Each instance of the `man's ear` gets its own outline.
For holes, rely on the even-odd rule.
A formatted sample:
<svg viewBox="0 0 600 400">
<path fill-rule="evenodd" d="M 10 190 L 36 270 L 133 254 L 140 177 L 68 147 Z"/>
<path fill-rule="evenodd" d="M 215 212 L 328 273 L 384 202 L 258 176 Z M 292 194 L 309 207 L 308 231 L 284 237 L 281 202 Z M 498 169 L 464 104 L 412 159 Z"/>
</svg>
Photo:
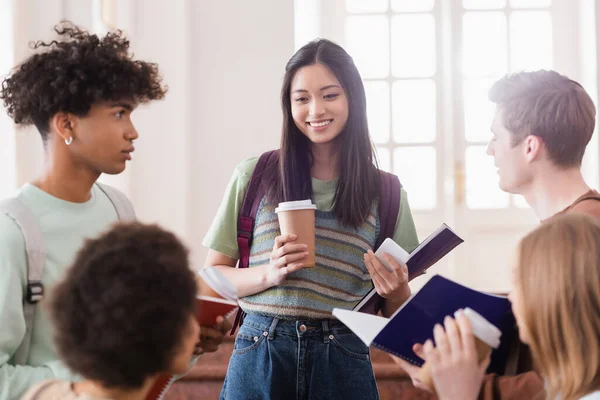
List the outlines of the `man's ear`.
<svg viewBox="0 0 600 400">
<path fill-rule="evenodd" d="M 524 140 L 523 146 L 523 150 L 528 162 L 536 161 L 535 160 L 540 158 L 543 150 L 544 144 L 541 138 L 537 136 L 533 135 L 528 135 Z"/>
<path fill-rule="evenodd" d="M 64 112 L 58 112 L 51 118 L 50 122 L 50 126 L 51 130 L 55 132 L 65 141 L 69 140 L 69 138 L 74 138 L 75 134 L 75 127 L 77 122 L 75 116 L 72 114 Z"/>
</svg>

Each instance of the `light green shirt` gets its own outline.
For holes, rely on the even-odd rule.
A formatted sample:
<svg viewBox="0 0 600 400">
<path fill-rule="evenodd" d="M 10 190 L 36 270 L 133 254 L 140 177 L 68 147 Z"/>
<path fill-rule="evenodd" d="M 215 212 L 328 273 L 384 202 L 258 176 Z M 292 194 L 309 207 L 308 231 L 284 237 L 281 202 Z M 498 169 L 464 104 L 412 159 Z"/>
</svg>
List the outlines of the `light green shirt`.
<svg viewBox="0 0 600 400">
<path fill-rule="evenodd" d="M 41 381 L 53 378 L 71 380 L 75 378 L 58 358 L 53 345 L 51 327 L 44 304 L 53 285 L 62 278 L 85 238 L 91 238 L 96 236 L 118 220 L 116 210 L 106 195 L 97 187 L 93 186 L 91 199 L 84 203 L 71 203 L 54 197 L 30 184 L 25 184 L 17 195 L 33 214 L 40 227 L 47 249 L 46 262 L 42 281 L 46 296 L 37 306 L 28 361 L 26 366 L 14 365 L 14 355 L 24 336 L 26 328 L 22 305 L 26 283 L 27 267 L 24 240 L 20 229 L 12 219 L 4 214 L 0 214 L 0 400 L 18 399 L 32 386 Z"/>
<path fill-rule="evenodd" d="M 239 254 L 237 240 L 237 228 L 238 216 L 241 210 L 244 196 L 253 171 L 259 158 L 252 158 L 238 164 L 228 185 L 221 204 L 209 230 L 202 243 L 206 247 L 223 254 L 233 259 L 239 259 Z M 400 210 L 396 223 L 396 228 L 392 239 L 409 253 L 418 245 L 418 239 L 408 200 L 406 191 L 402 188 Z M 330 211 L 333 207 L 333 202 L 337 181 L 324 181 L 312 178 L 314 201 L 320 211 Z"/>
</svg>

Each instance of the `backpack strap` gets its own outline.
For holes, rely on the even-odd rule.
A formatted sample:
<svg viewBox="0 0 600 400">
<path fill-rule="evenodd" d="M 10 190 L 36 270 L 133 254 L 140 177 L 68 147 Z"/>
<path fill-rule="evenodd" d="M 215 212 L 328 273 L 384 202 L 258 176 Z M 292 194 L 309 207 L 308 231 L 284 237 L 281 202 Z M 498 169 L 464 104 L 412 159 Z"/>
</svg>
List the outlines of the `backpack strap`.
<svg viewBox="0 0 600 400">
<path fill-rule="evenodd" d="M 0 211 L 12 218 L 20 229 L 24 238 L 27 262 L 27 284 L 23 304 L 23 312 L 26 325 L 26 333 L 14 356 L 16 365 L 25 365 L 28 359 L 33 325 L 37 303 L 44 298 L 44 287 L 42 281 L 46 258 L 46 247 L 37 221 L 29 209 L 18 198 L 14 197 L 0 202 Z M 98 187 L 109 199 L 113 205 L 120 220 L 135 220 L 135 214 L 132 204 L 123 193 L 107 185 L 96 183 Z"/>
<path fill-rule="evenodd" d="M 379 215 L 380 227 L 378 236 L 375 243 L 375 249 L 377 249 L 385 239 L 393 237 L 395 232 L 397 219 L 400 212 L 401 202 L 401 190 L 402 186 L 397 176 L 393 174 L 380 170 L 380 187 L 379 210 Z M 366 304 L 364 304 L 360 311 L 365 313 L 376 314 L 380 311 L 383 306 L 384 298 L 375 292 Z"/>
<path fill-rule="evenodd" d="M 591 193 L 593 194 L 586 195 L 581 197 L 574 202 L 570 207 L 571 208 L 576 205 L 584 201 L 591 200 L 595 200 L 600 201 L 600 195 L 599 195 L 595 193 Z"/>
<path fill-rule="evenodd" d="M 38 224 L 29 209 L 18 198 L 14 197 L 5 200 L 0 203 L 0 211 L 6 214 L 13 219 L 20 229 L 24 238 L 27 262 L 27 283 L 25 296 L 23 304 L 23 312 L 26 325 L 26 330 L 25 335 L 20 345 L 15 354 L 15 362 L 19 365 L 23 365 L 27 363 L 36 308 L 36 304 L 44 297 L 44 288 L 42 282 L 43 273 L 46 259 L 46 247 Z"/>
<path fill-rule="evenodd" d="M 259 205 L 266 192 L 266 187 L 262 183 L 265 171 L 279 160 L 279 150 L 272 150 L 261 155 L 254 169 L 245 194 L 241 210 L 238 219 L 237 239 L 240 256 L 238 268 L 245 268 L 249 266 L 250 249 L 252 242 L 254 227 L 254 223 Z"/>
<path fill-rule="evenodd" d="M 279 150 L 273 150 L 263 153 L 260 157 L 254 169 L 245 193 L 241 210 L 238 217 L 237 238 L 239 254 L 239 259 L 238 268 L 245 268 L 249 267 L 250 250 L 252 242 L 254 229 L 254 224 L 259 205 L 266 192 L 266 188 L 262 181 L 266 170 L 279 161 Z M 233 335 L 236 329 L 243 322 L 244 312 L 239 308 L 229 335 Z"/>
<path fill-rule="evenodd" d="M 379 208 L 380 230 L 375 245 L 375 250 L 379 247 L 385 239 L 393 237 L 396 227 L 397 219 L 400 211 L 401 201 L 401 190 L 402 186 L 397 176 L 393 174 L 380 170 L 380 187 Z"/>
<path fill-rule="evenodd" d="M 126 196 L 120 191 L 108 185 L 96 182 L 96 186 L 106 195 L 113 205 L 117 213 L 119 220 L 124 221 L 132 221 L 136 220 L 136 215 L 132 204 Z"/>
</svg>

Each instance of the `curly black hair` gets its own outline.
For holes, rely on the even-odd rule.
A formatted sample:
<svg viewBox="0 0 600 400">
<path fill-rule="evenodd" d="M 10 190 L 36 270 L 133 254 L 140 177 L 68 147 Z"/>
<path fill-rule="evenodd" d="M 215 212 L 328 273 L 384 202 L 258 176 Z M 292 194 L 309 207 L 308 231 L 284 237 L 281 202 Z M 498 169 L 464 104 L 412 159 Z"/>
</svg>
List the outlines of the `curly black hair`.
<svg viewBox="0 0 600 400">
<path fill-rule="evenodd" d="M 33 49 L 43 49 L 38 53 L 34 54 L 12 70 L 11 74 L 3 80 L 0 91 L 0 95 L 9 116 L 18 124 L 35 125 L 41 134 L 43 139 L 47 138 L 50 120 L 57 112 L 66 112 L 81 116 L 86 116 L 92 105 L 102 101 L 130 100 L 141 103 L 163 98 L 168 89 L 162 83 L 157 64 L 135 60 L 129 50 L 129 42 L 120 31 L 112 32 L 101 38 L 67 21 L 64 21 L 53 28 L 60 38 L 49 42 L 38 41 L 30 44 Z"/>
<path fill-rule="evenodd" d="M 196 281 L 188 262 L 188 251 L 175 235 L 162 229 L 156 225 L 147 225 L 135 222 L 117 225 L 97 238 L 87 240 L 76 256 L 73 264 L 62 281 L 53 290 L 48 305 L 54 328 L 54 339 L 60 357 L 70 369 L 86 378 L 100 382 L 107 387 L 123 389 L 139 388 L 147 378 L 170 368 L 174 354 L 181 348 L 191 317 L 195 313 Z"/>
</svg>

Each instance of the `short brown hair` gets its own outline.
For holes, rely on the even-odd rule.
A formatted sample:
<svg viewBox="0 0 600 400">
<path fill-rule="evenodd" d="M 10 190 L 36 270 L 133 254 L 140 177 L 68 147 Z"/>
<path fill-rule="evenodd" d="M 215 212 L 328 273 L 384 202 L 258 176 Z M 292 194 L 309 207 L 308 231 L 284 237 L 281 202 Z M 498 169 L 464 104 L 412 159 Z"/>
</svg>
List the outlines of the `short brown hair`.
<svg viewBox="0 0 600 400">
<path fill-rule="evenodd" d="M 489 99 L 504 111 L 504 125 L 514 136 L 513 146 L 519 143 L 527 136 L 532 134 L 542 139 L 548 150 L 550 159 L 557 165 L 563 167 L 580 166 L 587 145 L 594 131 L 596 111 L 593 101 L 580 84 L 554 71 L 541 70 L 537 71 L 508 74 L 494 84 L 489 92 Z"/>
<path fill-rule="evenodd" d="M 189 267 L 187 250 L 175 235 L 155 225 L 146 225 L 139 223 L 119 224 L 96 239 L 87 240 L 77 255 L 64 280 L 55 287 L 49 303 L 50 311 L 55 330 L 55 341 L 60 357 L 70 369 L 88 379 L 97 381 L 108 387 L 127 389 L 140 387 L 148 377 L 167 371 L 171 366 L 174 356 L 179 350 L 195 311 L 196 282 L 195 275 Z"/>
<path fill-rule="evenodd" d="M 600 225 L 591 216 L 575 213 L 554 218 L 523 238 L 519 246 L 519 259 L 516 273 L 517 288 L 522 297 L 524 327 L 529 337 L 529 343 L 538 370 L 546 382 L 549 399 L 559 398 L 567 400 L 579 399 L 591 391 L 600 389 Z"/>
</svg>

